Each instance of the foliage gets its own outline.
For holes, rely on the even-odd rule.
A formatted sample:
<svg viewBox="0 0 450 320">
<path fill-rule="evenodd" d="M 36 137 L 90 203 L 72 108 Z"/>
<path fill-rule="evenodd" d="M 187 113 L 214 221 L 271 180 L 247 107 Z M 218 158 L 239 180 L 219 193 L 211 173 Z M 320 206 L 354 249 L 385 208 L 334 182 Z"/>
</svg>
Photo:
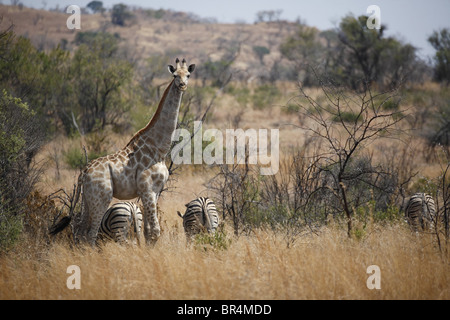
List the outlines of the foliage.
<svg viewBox="0 0 450 320">
<path fill-rule="evenodd" d="M 434 149 L 439 146 L 442 146 L 446 148 L 450 149 L 450 92 L 449 88 L 443 88 L 437 94 L 433 94 L 430 100 L 435 109 L 427 114 L 427 121 L 424 126 L 423 130 L 423 134 L 427 139 L 431 148 Z"/>
<path fill-rule="evenodd" d="M 124 4 L 120 3 L 113 6 L 111 16 L 111 22 L 116 25 L 122 26 L 126 26 L 125 25 L 126 20 L 128 20 L 132 17 L 132 13 L 128 10 L 128 6 Z"/>
<path fill-rule="evenodd" d="M 31 44 L 30 40 L 23 37 L 16 37 L 11 30 L 6 30 L 0 38 L 0 52 L 3 56 L 0 60 L 0 85 L 9 89 L 12 95 L 22 98 L 35 111 L 41 125 L 50 133 L 57 130 L 61 123 L 67 134 L 71 134 L 76 130 L 83 134 L 88 133 L 96 129 L 103 129 L 108 124 L 116 124 L 123 112 L 129 109 L 134 100 L 125 98 L 122 88 L 130 84 L 133 73 L 133 65 L 121 57 L 118 44 L 120 40 L 117 35 L 113 35 L 106 33 L 84 32 L 77 33 L 75 41 L 79 46 L 72 57 L 64 50 L 58 46 L 47 53 L 38 50 Z"/>
<path fill-rule="evenodd" d="M 3 53 L 3 59 L 0 59 L 0 85 L 9 89 L 10 93 L 14 96 L 19 97 L 28 103 L 35 112 L 43 127 L 47 127 L 51 118 L 55 116 L 55 110 L 57 110 L 57 105 L 67 103 L 66 98 L 69 90 L 65 90 L 65 77 L 67 68 L 66 64 L 69 58 L 69 53 L 61 49 L 59 46 L 53 49 L 48 53 L 38 51 L 31 43 L 30 40 L 23 37 L 16 37 L 11 30 L 9 37 L 0 37 L 0 46 Z"/>
<path fill-rule="evenodd" d="M 76 33 L 75 37 L 74 42 L 77 45 L 85 44 L 89 46 L 90 44 L 95 45 L 95 42 L 97 42 L 99 38 L 102 38 L 102 41 L 104 41 L 106 45 L 107 43 L 117 45 L 117 40 L 120 40 L 120 35 L 117 33 L 113 34 L 105 33 L 106 32 L 101 33 L 93 31 L 87 31 L 83 32 L 81 31 Z"/>
<path fill-rule="evenodd" d="M 155 10 L 153 9 L 146 9 L 145 12 L 148 17 L 155 19 L 162 19 L 166 14 L 167 13 L 166 10 L 162 9 Z"/>
<path fill-rule="evenodd" d="M 419 60 L 416 55 L 416 48 L 409 44 L 404 44 L 393 37 L 384 37 L 386 26 L 381 25 L 381 29 L 368 29 L 366 25 L 368 17 L 363 15 L 358 17 L 348 15 L 342 19 L 337 30 L 330 30 L 319 33 L 317 29 L 300 24 L 297 31 L 293 36 L 289 36 L 280 46 L 280 51 L 283 56 L 294 63 L 298 71 L 303 85 L 308 86 L 316 84 L 312 69 L 319 73 L 325 73 L 336 82 L 355 90 L 363 91 L 374 83 L 381 89 L 388 89 L 397 87 L 402 83 L 408 80 L 420 81 L 423 77 L 423 71 L 426 67 L 424 62 Z"/>
<path fill-rule="evenodd" d="M 254 53 L 256 54 L 259 59 L 262 65 L 264 62 L 263 60 L 265 55 L 269 54 L 270 52 L 270 51 L 267 47 L 261 46 L 253 46 L 252 48 Z"/>
<path fill-rule="evenodd" d="M 444 83 L 448 86 L 450 83 L 450 30 L 446 28 L 436 31 L 434 31 L 432 35 L 428 38 L 428 42 L 433 46 L 436 51 L 435 57 L 434 58 L 435 62 L 435 66 L 434 71 L 436 80 Z"/>
<path fill-rule="evenodd" d="M 102 131 L 98 131 L 92 132 L 85 136 L 84 143 L 82 147 L 80 143 L 79 144 L 80 140 L 75 138 L 71 139 L 71 143 L 68 148 L 62 151 L 63 156 L 66 163 L 73 169 L 82 169 L 87 163 L 87 162 L 106 155 L 108 154 L 110 143 L 107 130 Z"/>
<path fill-rule="evenodd" d="M 246 108 L 247 104 L 250 100 L 251 96 L 251 92 L 249 88 L 245 86 L 236 86 L 232 84 L 231 84 L 226 88 L 225 92 L 233 96 L 241 108 Z"/>
<path fill-rule="evenodd" d="M 276 99 L 281 95 L 280 92 L 276 86 L 271 85 L 267 84 L 263 84 L 263 85 L 257 87 L 254 91 L 252 97 L 251 95 L 251 100 L 254 107 L 258 109 L 261 109 L 272 106 Z"/>
<path fill-rule="evenodd" d="M 280 51 L 283 56 L 289 60 L 295 63 L 297 72 L 301 73 L 300 78 L 303 84 L 307 86 L 315 84 L 314 82 L 314 78 L 308 70 L 310 66 L 316 68 L 319 63 L 322 59 L 322 54 L 323 48 L 318 39 L 319 32 L 316 28 L 312 28 L 300 23 L 295 34 L 287 38 L 280 46 Z"/>
<path fill-rule="evenodd" d="M 343 121 L 349 123 L 354 123 L 363 121 L 361 115 L 355 112 L 349 111 L 342 111 L 339 115 L 335 115 L 332 119 L 332 121 L 336 122 L 340 122 Z"/>
<path fill-rule="evenodd" d="M 279 21 L 282 13 L 282 10 L 278 9 L 276 10 L 268 10 L 258 11 L 256 14 L 256 23 L 266 22 L 270 22 Z"/>
<path fill-rule="evenodd" d="M 103 6 L 103 2 L 101 1 L 94 0 L 94 1 L 89 2 L 86 7 L 90 9 L 94 13 L 101 12 L 102 14 L 105 10 L 105 8 Z"/>
<path fill-rule="evenodd" d="M 225 230 L 225 224 L 221 223 L 215 233 L 209 233 L 203 232 L 195 235 L 194 240 L 194 244 L 196 248 L 201 249 L 205 251 L 212 250 L 227 250 L 231 244 L 231 240 L 227 234 Z"/>
<path fill-rule="evenodd" d="M 16 240 L 21 229 L 21 221 L 23 208 L 25 199 L 31 191 L 39 175 L 39 171 L 34 166 L 32 162 L 33 157 L 40 147 L 43 142 L 43 137 L 39 130 L 38 124 L 34 118 L 35 114 L 26 103 L 23 103 L 21 99 L 12 97 L 4 88 L 0 97 L 0 148 L 2 151 L 0 157 L 0 249 L 5 249 Z"/>
<path fill-rule="evenodd" d="M 252 222 L 257 211 L 257 206 L 259 195 L 258 187 L 259 187 L 258 179 L 248 165 L 243 166 L 237 165 L 222 165 L 219 172 L 214 178 L 210 180 L 208 185 L 210 189 L 217 193 L 217 206 L 220 213 L 221 210 L 223 219 L 227 218 L 231 219 L 235 235 L 239 235 L 243 230 L 247 231 L 251 230 Z"/>
<path fill-rule="evenodd" d="M 232 61 L 224 60 L 215 61 L 209 60 L 204 62 L 202 66 L 201 65 L 197 71 L 198 75 L 203 78 L 203 83 L 205 84 L 206 79 L 212 79 L 212 86 L 219 87 L 219 88 L 225 86 L 231 79 L 232 74 L 231 71 Z"/>
<path fill-rule="evenodd" d="M 342 76 L 336 80 L 349 84 L 352 89 L 363 90 L 374 81 L 381 87 L 393 88 L 397 86 L 407 78 L 417 66 L 416 49 L 412 46 L 408 44 L 404 45 L 394 38 L 390 37 L 387 38 L 383 36 L 386 28 L 383 24 L 380 29 L 367 29 L 366 22 L 368 17 L 363 15 L 357 18 L 350 16 L 343 18 L 339 26 L 338 34 L 340 54 L 335 63 L 335 68 L 333 74 Z"/>
<path fill-rule="evenodd" d="M 130 104 L 121 91 L 122 87 L 130 83 L 133 72 L 133 68 L 132 64 L 118 57 L 118 42 L 117 38 L 107 34 L 99 34 L 87 43 L 82 43 L 74 55 L 72 61 L 69 72 L 73 84 L 72 91 L 78 93 L 73 98 L 72 105 L 68 106 L 60 111 L 60 115 L 66 128 L 66 132 L 70 132 L 73 127 L 74 118 L 80 121 L 80 129 L 82 134 L 90 132 L 97 128 L 104 129 L 107 124 L 114 124 L 122 113 L 130 108 Z"/>
</svg>

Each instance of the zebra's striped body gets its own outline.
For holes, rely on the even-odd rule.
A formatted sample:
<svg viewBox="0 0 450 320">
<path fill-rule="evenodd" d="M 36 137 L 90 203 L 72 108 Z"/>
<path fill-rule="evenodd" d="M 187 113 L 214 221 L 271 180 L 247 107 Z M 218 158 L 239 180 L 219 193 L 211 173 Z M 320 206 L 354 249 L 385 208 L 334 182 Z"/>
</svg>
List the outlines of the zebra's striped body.
<svg viewBox="0 0 450 320">
<path fill-rule="evenodd" d="M 120 202 L 111 206 L 106 212 L 102 220 L 98 234 L 105 238 L 113 240 L 120 243 L 124 243 L 128 242 L 127 239 L 131 237 L 131 229 L 132 227 L 139 243 L 142 226 L 142 213 L 139 207 L 134 202 Z"/>
<path fill-rule="evenodd" d="M 428 230 L 434 226 L 434 222 L 436 215 L 436 210 L 435 203 L 433 199 L 430 195 L 423 193 L 415 193 L 409 200 L 406 205 L 405 214 L 408 223 L 412 226 L 413 230 L 418 231 L 419 229 L 424 230 Z"/>
<path fill-rule="evenodd" d="M 187 236 L 191 236 L 203 232 L 214 233 L 217 228 L 219 223 L 219 219 L 215 204 L 210 198 L 200 197 L 186 204 L 186 210 L 184 216 L 178 211 L 178 215 L 183 218 L 183 226 Z"/>
</svg>

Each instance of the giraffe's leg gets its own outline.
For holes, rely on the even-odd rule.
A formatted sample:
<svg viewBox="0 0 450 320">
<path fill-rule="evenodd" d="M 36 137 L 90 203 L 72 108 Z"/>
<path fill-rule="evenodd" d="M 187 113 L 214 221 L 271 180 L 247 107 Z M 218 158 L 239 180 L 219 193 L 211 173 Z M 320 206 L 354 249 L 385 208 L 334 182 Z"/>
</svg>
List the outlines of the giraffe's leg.
<svg viewBox="0 0 450 320">
<path fill-rule="evenodd" d="M 142 199 L 144 210 L 144 235 L 147 243 L 151 244 L 156 242 L 160 235 L 160 227 L 157 215 L 157 203 L 158 197 L 169 175 L 166 167 L 164 163 L 157 163 L 148 170 L 142 172 L 138 179 L 138 183 L 139 195 Z"/>
<path fill-rule="evenodd" d="M 95 244 L 102 219 L 109 206 L 111 200 L 104 203 L 99 203 L 96 207 L 96 209 L 91 212 L 91 221 L 87 236 L 87 240 L 89 244 L 93 246 Z"/>
<path fill-rule="evenodd" d="M 89 190 L 92 188 L 86 188 L 86 199 L 90 217 L 90 222 L 88 227 L 87 238 L 87 242 L 92 245 L 96 245 L 95 244 L 102 219 L 107 210 L 112 199 L 112 188 L 104 183 L 100 183 L 102 184 L 98 184 L 94 190 Z"/>
<path fill-rule="evenodd" d="M 160 227 L 157 215 L 157 196 L 155 192 L 149 192 L 146 194 L 141 196 L 144 208 L 144 235 L 147 243 L 154 244 L 158 239 L 160 235 Z"/>
</svg>

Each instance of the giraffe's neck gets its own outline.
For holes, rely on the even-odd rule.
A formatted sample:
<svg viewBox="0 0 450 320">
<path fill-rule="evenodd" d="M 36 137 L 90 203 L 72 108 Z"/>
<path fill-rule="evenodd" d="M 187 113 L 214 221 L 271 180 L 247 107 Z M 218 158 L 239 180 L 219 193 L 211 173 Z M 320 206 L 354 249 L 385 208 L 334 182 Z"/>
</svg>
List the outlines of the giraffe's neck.
<svg viewBox="0 0 450 320">
<path fill-rule="evenodd" d="M 142 148 L 146 146 L 155 158 L 162 161 L 170 150 L 172 139 L 172 135 L 176 128 L 181 100 L 183 92 L 174 85 L 174 81 L 172 81 L 167 88 L 164 93 L 157 110 L 150 122 L 133 137 L 127 146 L 131 145 Z"/>
</svg>

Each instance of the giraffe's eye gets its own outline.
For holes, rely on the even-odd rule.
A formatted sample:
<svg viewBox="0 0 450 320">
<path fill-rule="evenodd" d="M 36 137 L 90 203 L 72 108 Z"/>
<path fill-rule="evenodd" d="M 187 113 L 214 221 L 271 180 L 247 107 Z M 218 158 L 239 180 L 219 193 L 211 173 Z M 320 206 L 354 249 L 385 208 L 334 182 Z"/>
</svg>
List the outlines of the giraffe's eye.
<svg viewBox="0 0 450 320">
<path fill-rule="evenodd" d="M 187 75 L 187 78 L 190 78 L 190 75 Z"/>
</svg>

